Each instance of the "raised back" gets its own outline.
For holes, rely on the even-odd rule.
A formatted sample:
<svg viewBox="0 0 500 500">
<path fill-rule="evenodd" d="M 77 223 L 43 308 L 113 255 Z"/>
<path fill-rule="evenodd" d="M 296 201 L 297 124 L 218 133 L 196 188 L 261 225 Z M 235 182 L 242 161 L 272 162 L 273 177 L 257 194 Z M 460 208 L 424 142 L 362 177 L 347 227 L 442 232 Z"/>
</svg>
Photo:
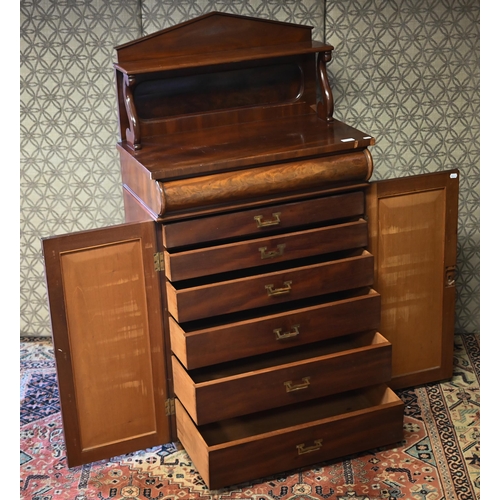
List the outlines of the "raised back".
<svg viewBox="0 0 500 500">
<path fill-rule="evenodd" d="M 150 60 L 166 57 L 189 56 L 197 55 L 201 58 L 206 54 L 228 50 L 229 46 L 232 50 L 285 45 L 311 41 L 311 35 L 312 27 L 256 18 L 252 18 L 224 13 L 213 12 L 165 29 L 128 43 L 116 47 L 119 63 Z"/>
<path fill-rule="evenodd" d="M 326 73 L 326 63 L 330 58 L 333 47 L 311 40 L 312 27 L 215 12 L 210 13 L 139 39 L 116 47 L 118 60 L 115 64 L 122 144 L 136 150 L 142 149 L 149 142 L 168 142 L 169 135 L 181 131 L 196 131 L 218 126 L 269 120 L 277 116 L 295 116 L 316 114 L 328 123 L 332 121 L 333 103 Z"/>
</svg>

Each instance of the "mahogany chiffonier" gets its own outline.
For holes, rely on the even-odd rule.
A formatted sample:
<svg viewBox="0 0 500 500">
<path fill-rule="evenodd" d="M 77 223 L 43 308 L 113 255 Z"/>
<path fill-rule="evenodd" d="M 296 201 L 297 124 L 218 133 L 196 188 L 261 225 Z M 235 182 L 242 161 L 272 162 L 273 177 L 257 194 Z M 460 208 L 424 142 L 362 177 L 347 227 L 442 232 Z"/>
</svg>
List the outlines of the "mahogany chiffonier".
<svg viewBox="0 0 500 500">
<path fill-rule="evenodd" d="M 392 389 L 443 379 L 452 376 L 458 176 L 457 170 L 371 183 L 373 137 L 335 119 L 333 98 L 326 71 L 333 47 L 311 40 L 311 27 L 214 12 L 118 47 L 115 67 L 121 141 L 117 146 L 121 160 L 126 224 L 44 239 L 43 246 L 68 463 L 71 467 L 179 439 L 209 488 L 219 488 L 381 446 L 397 445 L 403 434 L 403 404 Z"/>
</svg>

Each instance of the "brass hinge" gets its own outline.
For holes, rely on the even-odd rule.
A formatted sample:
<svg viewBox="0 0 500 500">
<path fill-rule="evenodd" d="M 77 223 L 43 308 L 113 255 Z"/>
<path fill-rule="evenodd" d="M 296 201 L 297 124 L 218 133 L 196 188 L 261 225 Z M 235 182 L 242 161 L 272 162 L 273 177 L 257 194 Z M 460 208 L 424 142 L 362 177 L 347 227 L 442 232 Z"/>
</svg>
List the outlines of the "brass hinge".
<svg viewBox="0 0 500 500">
<path fill-rule="evenodd" d="M 154 268 L 156 272 L 163 271 L 165 270 L 164 257 L 164 253 L 162 252 L 158 252 L 154 254 Z"/>
<path fill-rule="evenodd" d="M 175 398 L 170 398 L 165 400 L 165 412 L 167 416 L 170 416 L 175 414 Z"/>
</svg>

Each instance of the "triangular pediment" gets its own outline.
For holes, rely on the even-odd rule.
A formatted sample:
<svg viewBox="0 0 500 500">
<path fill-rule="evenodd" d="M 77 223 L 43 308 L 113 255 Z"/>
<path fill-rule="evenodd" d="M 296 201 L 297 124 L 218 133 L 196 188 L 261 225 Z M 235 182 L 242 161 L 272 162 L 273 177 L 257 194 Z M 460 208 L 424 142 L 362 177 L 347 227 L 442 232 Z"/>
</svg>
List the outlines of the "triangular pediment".
<svg viewBox="0 0 500 500">
<path fill-rule="evenodd" d="M 259 18 L 216 12 L 212 12 L 116 47 L 119 62 L 135 61 L 140 55 L 141 59 L 154 59 L 160 56 L 180 56 L 209 53 L 223 51 L 229 49 L 247 49 L 263 46 L 283 45 L 311 41 L 311 35 L 312 27 Z"/>
</svg>

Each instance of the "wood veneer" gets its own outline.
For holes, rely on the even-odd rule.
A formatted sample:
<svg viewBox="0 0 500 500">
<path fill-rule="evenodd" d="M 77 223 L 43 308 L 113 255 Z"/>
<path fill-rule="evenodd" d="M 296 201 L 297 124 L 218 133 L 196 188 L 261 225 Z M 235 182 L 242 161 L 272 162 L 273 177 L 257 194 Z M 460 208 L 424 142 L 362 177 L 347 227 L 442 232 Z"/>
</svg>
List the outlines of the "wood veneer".
<svg viewBox="0 0 500 500">
<path fill-rule="evenodd" d="M 394 353 L 392 386 L 396 388 L 423 384 L 451 377 L 453 372 L 453 350 L 458 204 L 458 170 L 399 179 L 397 183 L 380 182 L 372 185 L 368 196 L 369 232 L 369 248 L 375 259 L 375 286 L 382 296 L 381 330 L 393 344 Z"/>
<path fill-rule="evenodd" d="M 47 281 L 64 430 L 69 467 L 110 456 L 124 453 L 132 447 L 144 448 L 171 438 L 169 427 L 163 416 L 167 390 L 158 276 L 144 250 L 155 245 L 154 226 L 138 224 L 109 228 L 89 234 L 85 232 L 45 239 L 43 247 L 47 271 Z"/>
</svg>

